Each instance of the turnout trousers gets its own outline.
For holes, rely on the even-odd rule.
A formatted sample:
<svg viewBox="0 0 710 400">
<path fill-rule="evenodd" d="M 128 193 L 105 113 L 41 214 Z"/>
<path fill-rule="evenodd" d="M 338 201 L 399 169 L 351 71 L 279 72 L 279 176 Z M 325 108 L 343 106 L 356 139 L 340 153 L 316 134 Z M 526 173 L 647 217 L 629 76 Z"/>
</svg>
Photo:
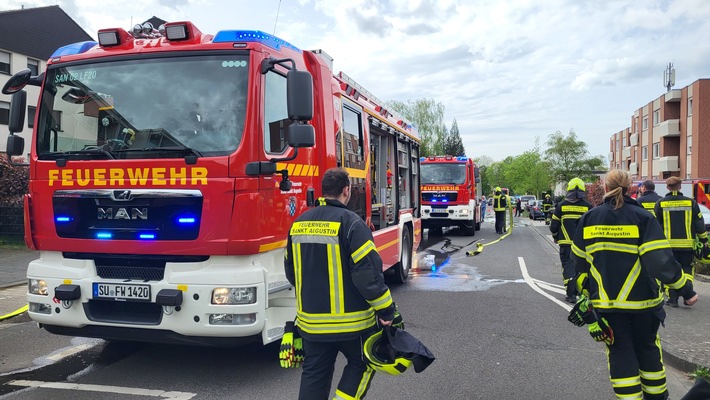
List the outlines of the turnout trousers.
<svg viewBox="0 0 710 400">
<path fill-rule="evenodd" d="M 692 283 L 694 280 L 694 269 L 692 264 L 694 257 L 693 252 L 688 250 L 673 250 L 673 254 L 676 261 L 681 265 L 683 272 Z M 678 291 L 674 289 L 668 289 L 669 299 L 677 302 L 679 297 Z"/>
<path fill-rule="evenodd" d="M 612 387 L 618 399 L 658 400 L 664 400 L 668 398 L 665 369 L 662 360 L 662 353 L 658 329 L 661 321 L 654 311 L 636 313 L 599 313 L 600 317 L 606 318 L 607 322 L 614 332 L 614 343 L 607 347 L 608 362 Z"/>
<path fill-rule="evenodd" d="M 346 341 L 328 342 L 312 341 L 302 338 L 305 357 L 300 385 L 299 400 L 327 400 L 330 392 L 336 359 L 339 352 L 343 353 L 348 361 L 337 387 L 334 400 L 355 400 L 364 398 L 374 375 L 374 370 L 365 362 L 362 352 L 362 339 L 358 338 Z"/>
<path fill-rule="evenodd" d="M 495 223 L 496 233 L 504 233 L 505 231 L 506 213 L 505 209 L 504 211 L 495 211 Z"/>
<path fill-rule="evenodd" d="M 576 275 L 576 268 L 571 256 L 571 245 L 565 244 L 559 244 L 559 255 L 562 267 L 563 281 L 566 288 L 566 296 L 573 297 L 577 295 L 576 283 L 574 279 Z"/>
</svg>

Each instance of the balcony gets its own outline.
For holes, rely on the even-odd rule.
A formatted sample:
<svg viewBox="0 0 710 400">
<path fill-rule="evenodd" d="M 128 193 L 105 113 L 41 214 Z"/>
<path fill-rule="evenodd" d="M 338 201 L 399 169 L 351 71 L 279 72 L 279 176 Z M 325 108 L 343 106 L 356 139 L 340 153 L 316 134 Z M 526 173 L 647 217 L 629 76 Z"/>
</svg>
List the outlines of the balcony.
<svg viewBox="0 0 710 400">
<path fill-rule="evenodd" d="M 679 89 L 673 89 L 665 94 L 665 102 L 680 102 L 681 100 L 681 90 Z"/>
<path fill-rule="evenodd" d="M 629 166 L 629 174 L 632 175 L 638 175 L 638 163 L 630 163 Z"/>
<path fill-rule="evenodd" d="M 630 145 L 632 146 L 636 146 L 638 145 L 639 135 L 637 134 L 634 134 L 630 135 Z"/>
<path fill-rule="evenodd" d="M 614 161 L 614 152 L 609 152 L 608 155 L 608 160 L 611 161 L 609 162 Z"/>
<path fill-rule="evenodd" d="M 622 160 L 625 159 L 627 159 L 631 157 L 631 148 L 629 147 L 627 147 L 622 150 Z"/>
<path fill-rule="evenodd" d="M 672 172 L 679 171 L 679 156 L 665 156 L 667 157 L 662 157 L 657 160 L 657 166 L 659 172 Z"/>
<path fill-rule="evenodd" d="M 660 138 L 665 137 L 680 137 L 679 119 L 671 119 L 663 122 L 653 128 L 653 136 L 654 142 L 660 141 Z"/>
</svg>

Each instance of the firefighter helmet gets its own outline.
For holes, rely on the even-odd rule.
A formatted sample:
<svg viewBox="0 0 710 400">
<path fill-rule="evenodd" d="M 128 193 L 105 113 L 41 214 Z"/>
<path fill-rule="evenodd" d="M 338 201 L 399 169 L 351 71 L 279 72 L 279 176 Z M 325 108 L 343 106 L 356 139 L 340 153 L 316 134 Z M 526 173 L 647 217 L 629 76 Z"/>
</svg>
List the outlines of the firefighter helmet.
<svg viewBox="0 0 710 400">
<path fill-rule="evenodd" d="M 549 193 L 548 195 L 547 193 L 545 196 L 545 199 L 549 199 L 550 197 Z"/>
<path fill-rule="evenodd" d="M 383 372 L 392 375 L 398 375 L 406 371 L 412 365 L 412 361 L 401 354 L 398 354 L 391 343 L 393 340 L 390 327 L 385 327 L 369 337 L 365 342 L 363 348 L 365 357 L 368 361 L 371 367 L 377 371 Z"/>
<path fill-rule="evenodd" d="M 499 187 L 495 187 L 494 191 L 497 193 L 500 193 L 501 192 L 501 188 Z"/>
<path fill-rule="evenodd" d="M 569 181 L 569 182 L 567 186 L 567 191 L 571 191 L 576 189 L 584 191 L 585 189 L 585 183 L 579 178 L 574 178 Z"/>
</svg>

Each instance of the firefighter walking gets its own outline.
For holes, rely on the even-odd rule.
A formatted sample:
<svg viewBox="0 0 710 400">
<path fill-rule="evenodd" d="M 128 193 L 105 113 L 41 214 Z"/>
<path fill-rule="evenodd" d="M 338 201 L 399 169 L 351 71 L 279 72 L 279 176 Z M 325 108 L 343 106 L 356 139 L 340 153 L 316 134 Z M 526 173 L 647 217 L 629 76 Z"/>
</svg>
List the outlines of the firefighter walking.
<svg viewBox="0 0 710 400">
<path fill-rule="evenodd" d="M 495 216 L 495 225 L 496 233 L 501 234 L 505 233 L 506 212 L 508 205 L 508 200 L 507 195 L 502 192 L 500 187 L 495 187 L 495 193 L 493 197 L 493 205 Z"/>
<path fill-rule="evenodd" d="M 705 247 L 708 240 L 703 217 L 695 200 L 685 196 L 679 191 L 683 180 L 677 177 L 671 177 L 666 180 L 666 185 L 669 192 L 655 204 L 655 214 L 672 249 L 675 260 L 679 262 L 686 276 L 692 284 L 694 277 L 694 273 L 692 264 L 694 256 L 694 243 L 696 236 Z M 678 307 L 679 292 L 669 287 L 669 297 L 667 304 L 674 308 Z M 692 305 L 684 295 L 684 305 Z"/>
<path fill-rule="evenodd" d="M 567 192 L 564 200 L 558 203 L 553 213 L 550 228 L 554 241 L 559 245 L 559 255 L 562 266 L 563 281 L 566 288 L 566 301 L 574 304 L 577 300 L 577 292 L 574 278 L 576 274 L 576 270 L 571 255 L 571 247 L 573 243 L 573 237 L 578 219 L 592 207 L 586 200 L 586 192 L 585 183 L 579 178 L 574 178 L 567 184 Z"/>
<path fill-rule="evenodd" d="M 662 198 L 655 192 L 655 186 L 654 182 L 650 180 L 645 180 L 641 185 L 639 189 L 641 193 L 636 200 L 642 207 L 650 212 L 655 216 L 655 206 L 657 201 Z"/>
<path fill-rule="evenodd" d="M 550 225 L 551 221 L 551 214 L 553 210 L 554 206 L 554 205 L 549 194 L 546 194 L 544 200 L 542 201 L 542 205 L 543 211 L 545 218 L 545 223 L 546 225 Z"/>
<path fill-rule="evenodd" d="M 319 199 L 319 206 L 307 211 L 296 219 L 289 232 L 284 262 L 286 277 L 296 290 L 297 313 L 295 324 L 296 333 L 300 334 L 305 355 L 299 393 L 300 400 L 325 400 L 329 397 L 336 358 L 339 352 L 346 356 L 347 362 L 335 392 L 335 399 L 360 399 L 365 397 L 375 370 L 362 357 L 363 341 L 376 330 L 378 320 L 381 325 L 390 326 L 394 317 L 395 306 L 383 276 L 381 259 L 374 245 L 372 233 L 361 218 L 347 208 L 351 188 L 348 173 L 339 167 L 325 171 L 322 181 L 323 198 Z"/>
<path fill-rule="evenodd" d="M 663 308 L 663 298 L 658 281 L 680 291 L 690 302 L 698 300 L 688 280 L 675 260 L 669 244 L 665 238 L 661 227 L 651 214 L 642 209 L 637 202 L 625 195 L 632 182 L 626 171 L 612 170 L 606 176 L 604 203 L 590 210 L 579 219 L 574 236 L 572 249 L 582 287 L 589 297 L 583 297 L 572 310 L 568 319 L 578 325 L 587 324 L 591 336 L 596 340 L 606 342 L 611 384 L 618 399 L 666 399 L 668 395 L 658 329 L 665 316 Z"/>
</svg>

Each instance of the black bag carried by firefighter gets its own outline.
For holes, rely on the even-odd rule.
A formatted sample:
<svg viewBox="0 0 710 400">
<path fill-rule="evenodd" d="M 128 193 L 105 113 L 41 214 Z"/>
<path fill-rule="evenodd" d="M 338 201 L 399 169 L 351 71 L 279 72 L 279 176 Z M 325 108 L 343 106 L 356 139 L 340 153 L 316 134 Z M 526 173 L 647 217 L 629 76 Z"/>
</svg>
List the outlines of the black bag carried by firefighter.
<svg viewBox="0 0 710 400">
<path fill-rule="evenodd" d="M 435 356 L 430 352 L 428 348 L 412 335 L 404 330 L 394 327 L 385 326 L 366 340 L 364 344 L 364 354 L 371 367 L 378 371 L 393 375 L 398 375 L 404 372 L 412 365 L 416 373 L 420 373 L 425 369 L 435 360 Z"/>
</svg>

